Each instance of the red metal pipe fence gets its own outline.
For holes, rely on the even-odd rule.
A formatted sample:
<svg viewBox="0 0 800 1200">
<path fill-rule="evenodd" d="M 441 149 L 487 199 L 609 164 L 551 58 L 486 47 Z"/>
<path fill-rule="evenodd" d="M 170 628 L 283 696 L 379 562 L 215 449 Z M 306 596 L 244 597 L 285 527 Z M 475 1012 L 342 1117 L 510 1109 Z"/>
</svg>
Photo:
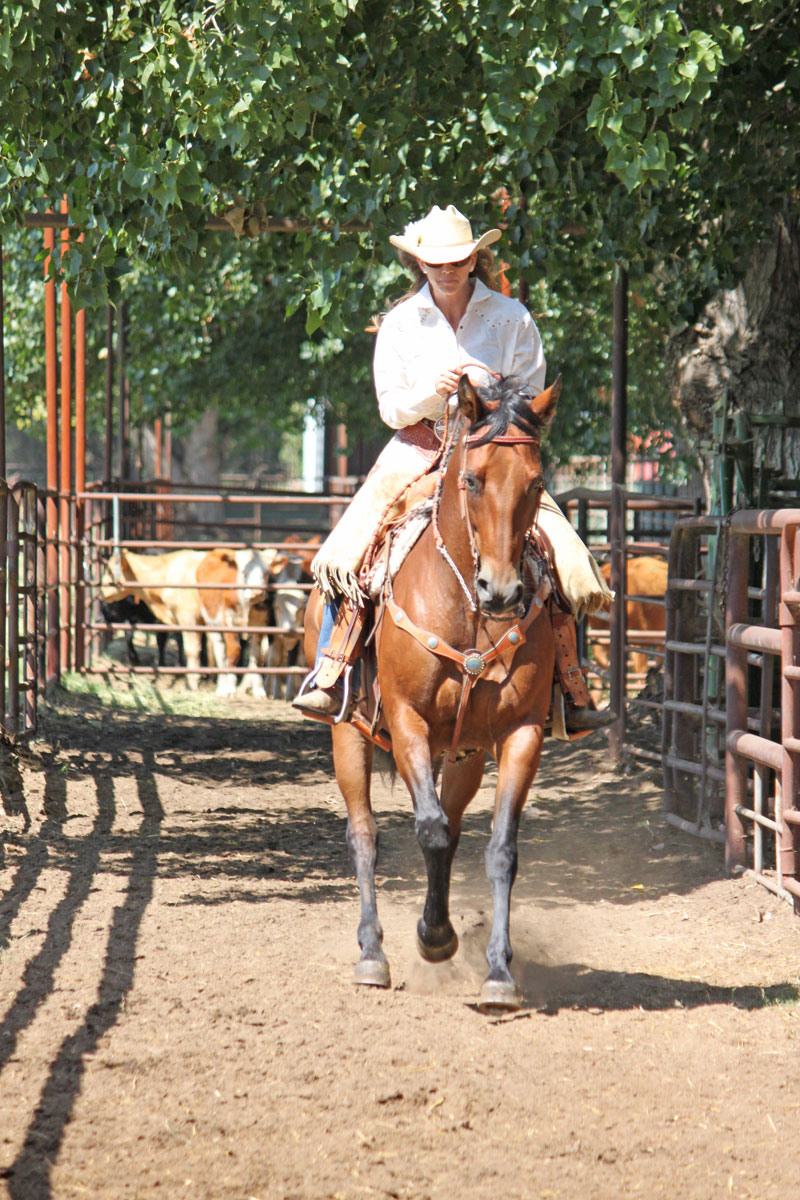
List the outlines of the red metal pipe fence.
<svg viewBox="0 0 800 1200">
<path fill-rule="evenodd" d="M 746 510 L 734 514 L 730 524 L 727 619 L 726 624 L 727 717 L 726 728 L 726 867 L 729 872 L 747 864 L 748 827 L 754 842 L 754 871 L 760 882 L 791 902 L 800 913 L 800 774 L 797 757 L 800 753 L 800 542 L 800 509 L 782 510 Z M 750 538 L 761 535 L 780 539 L 779 572 L 778 629 L 752 623 L 748 609 L 748 570 L 750 559 Z M 748 730 L 748 654 L 771 655 L 780 661 L 780 729 L 757 734 Z M 774 834 L 775 852 L 774 874 L 767 874 L 763 866 L 761 845 L 765 829 Z M 754 803 L 749 805 L 749 777 L 754 768 L 768 771 L 774 783 L 769 793 L 753 784 Z"/>
<path fill-rule="evenodd" d="M 667 821 L 694 835 L 724 843 L 727 873 L 751 866 L 758 881 L 798 907 L 800 860 L 800 803 L 797 755 L 800 751 L 800 712 L 797 689 L 800 684 L 800 541 L 797 537 L 800 510 L 743 510 L 728 517 L 705 517 L 678 521 L 671 540 L 667 614 L 663 732 L 664 809 Z M 771 850 L 775 865 L 766 865 Z M 775 669 L 781 672 L 777 689 Z"/>
</svg>

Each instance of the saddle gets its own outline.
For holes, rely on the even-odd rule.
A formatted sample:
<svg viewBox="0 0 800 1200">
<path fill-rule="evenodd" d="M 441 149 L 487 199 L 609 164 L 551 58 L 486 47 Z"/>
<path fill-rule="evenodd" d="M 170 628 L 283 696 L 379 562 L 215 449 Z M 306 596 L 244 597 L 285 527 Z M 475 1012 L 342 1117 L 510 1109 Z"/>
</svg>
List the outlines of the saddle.
<svg viewBox="0 0 800 1200">
<path fill-rule="evenodd" d="M 345 690 L 341 713 L 336 717 L 319 717 L 332 723 L 345 718 L 381 748 L 391 750 L 389 734 L 382 722 L 382 705 L 375 645 L 376 634 L 391 600 L 391 582 L 432 518 L 433 498 L 438 480 L 438 456 L 431 456 L 429 467 L 386 506 L 368 547 L 358 578 L 362 595 L 369 597 L 369 603 L 357 605 L 348 600 L 343 600 L 331 640 L 315 679 L 317 687 L 331 687 L 342 678 Z M 503 650 L 481 658 L 480 672 L 489 667 L 485 678 L 491 678 L 500 669 L 508 670 L 524 626 L 538 613 L 533 606 L 547 604 L 555 637 L 557 685 L 554 689 L 554 709 L 563 711 L 563 695 L 570 695 L 577 705 L 589 704 L 589 694 L 578 662 L 574 623 L 560 586 L 552 545 L 541 530 L 532 529 L 525 564 L 526 587 L 523 607 L 527 617 L 510 631 L 510 642 Z M 465 655 L 440 640 L 436 653 L 455 660 L 463 673 L 464 687 L 451 757 L 455 752 L 464 704 L 477 677 L 470 667 L 470 652 Z M 400 625 L 424 645 L 420 632 L 402 612 Z M 421 436 L 434 435 L 422 424 Z M 399 622 L 393 607 L 392 620 Z"/>
</svg>

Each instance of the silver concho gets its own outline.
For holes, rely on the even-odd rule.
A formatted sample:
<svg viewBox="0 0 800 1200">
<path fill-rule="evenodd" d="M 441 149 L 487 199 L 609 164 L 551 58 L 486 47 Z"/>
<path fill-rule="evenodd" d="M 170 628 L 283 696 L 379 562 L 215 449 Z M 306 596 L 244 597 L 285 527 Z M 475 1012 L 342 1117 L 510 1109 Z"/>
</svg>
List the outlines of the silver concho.
<svg viewBox="0 0 800 1200">
<path fill-rule="evenodd" d="M 441 416 L 435 423 L 433 427 L 433 432 L 440 442 L 442 441 L 445 435 L 447 420 L 446 416 Z"/>
<path fill-rule="evenodd" d="M 480 653 L 476 651 L 472 651 L 467 654 L 464 661 L 464 668 L 469 675 L 478 676 L 484 671 L 486 664 Z"/>
</svg>

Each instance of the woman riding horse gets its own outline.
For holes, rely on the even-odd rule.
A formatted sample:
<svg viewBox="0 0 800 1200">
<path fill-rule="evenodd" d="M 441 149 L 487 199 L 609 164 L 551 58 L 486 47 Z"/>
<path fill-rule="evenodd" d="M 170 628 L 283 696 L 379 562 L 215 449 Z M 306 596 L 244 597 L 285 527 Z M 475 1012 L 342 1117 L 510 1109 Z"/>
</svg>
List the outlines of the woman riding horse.
<svg viewBox="0 0 800 1200">
<path fill-rule="evenodd" d="M 529 312 L 520 302 L 502 294 L 498 288 L 491 245 L 502 236 L 495 228 L 474 239 L 469 220 L 453 206 L 437 208 L 390 240 L 416 278 L 408 294 L 381 321 L 375 345 L 374 376 L 381 417 L 396 432 L 312 563 L 312 572 L 326 602 L 315 667 L 295 705 L 312 716 L 346 718 L 346 706 L 338 682 L 360 653 L 362 593 L 357 574 L 383 514 L 412 482 L 428 472 L 440 451 L 442 421 L 465 373 L 475 387 L 501 376 L 514 378 L 535 396 L 545 387 L 545 361 L 539 332 Z M 564 612 L 556 635 L 558 677 L 566 703 L 564 724 L 567 734 L 586 732 L 612 722 L 614 714 L 594 712 L 577 660 L 573 619 L 598 610 L 611 596 L 594 560 L 547 492 L 543 493 L 536 524 L 551 545 Z"/>
</svg>

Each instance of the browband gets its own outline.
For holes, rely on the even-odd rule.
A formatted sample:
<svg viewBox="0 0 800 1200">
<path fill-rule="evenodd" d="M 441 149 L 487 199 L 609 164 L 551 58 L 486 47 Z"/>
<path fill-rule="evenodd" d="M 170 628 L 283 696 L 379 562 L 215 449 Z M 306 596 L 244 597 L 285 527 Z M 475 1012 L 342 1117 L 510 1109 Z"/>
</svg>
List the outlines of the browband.
<svg viewBox="0 0 800 1200">
<path fill-rule="evenodd" d="M 488 440 L 485 444 L 504 444 L 508 445 L 519 444 L 539 444 L 540 439 L 532 436 L 523 434 L 515 435 L 503 434 L 505 435 L 498 435 Z M 467 445 L 477 442 L 481 440 L 482 435 L 481 432 L 469 435 L 464 439 Z"/>
</svg>

